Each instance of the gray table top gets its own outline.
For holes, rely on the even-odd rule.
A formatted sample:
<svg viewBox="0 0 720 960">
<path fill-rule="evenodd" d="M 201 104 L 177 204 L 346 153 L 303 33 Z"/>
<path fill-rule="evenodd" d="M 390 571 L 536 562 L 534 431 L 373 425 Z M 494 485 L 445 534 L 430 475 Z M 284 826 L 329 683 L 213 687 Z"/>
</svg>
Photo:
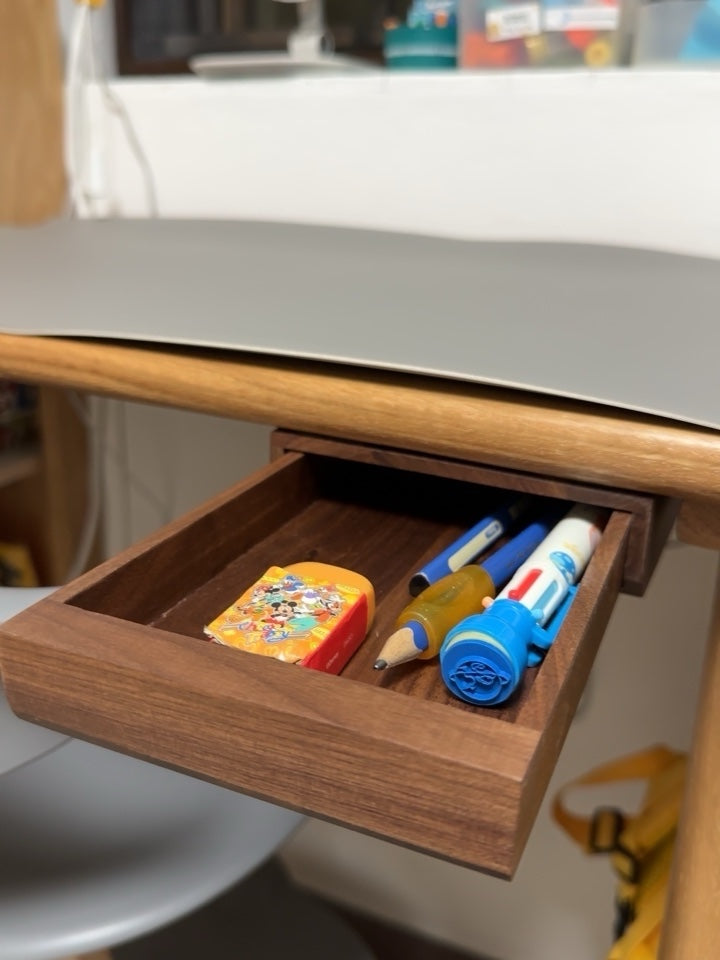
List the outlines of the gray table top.
<svg viewBox="0 0 720 960">
<path fill-rule="evenodd" d="M 559 243 L 466 241 L 364 230 L 258 222 L 157 220 L 62 221 L 36 227 L 0 229 L 0 327 L 4 332 L 122 338 L 217 347 L 421 373 L 588 400 L 720 429 L 720 392 L 716 388 L 720 332 L 716 309 L 720 294 L 720 262 L 711 259 L 617 247 Z"/>
</svg>

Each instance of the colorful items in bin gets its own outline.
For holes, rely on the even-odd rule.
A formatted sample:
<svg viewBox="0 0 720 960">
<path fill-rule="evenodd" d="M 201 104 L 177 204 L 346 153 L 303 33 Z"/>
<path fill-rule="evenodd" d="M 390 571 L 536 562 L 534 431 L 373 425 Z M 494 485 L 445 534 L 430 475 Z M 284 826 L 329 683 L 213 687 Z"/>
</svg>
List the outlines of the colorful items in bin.
<svg viewBox="0 0 720 960">
<path fill-rule="evenodd" d="M 550 49 L 542 62 L 546 65 L 562 65 L 575 63 L 594 68 L 609 66 L 617 60 L 617 33 L 620 15 L 620 0 L 543 0 L 543 31 L 546 36 L 555 35 L 555 40 L 561 38 L 565 44 L 565 50 L 556 42 L 554 51 Z"/>
<path fill-rule="evenodd" d="M 457 13 L 457 0 L 413 0 L 411 5 L 406 15 L 407 26 L 427 28 L 435 26 L 441 27 L 456 23 Z"/>
<path fill-rule="evenodd" d="M 460 699 L 476 705 L 489 706 L 505 702 L 518 688 L 527 667 L 538 665 L 555 638 L 574 597 L 576 586 L 600 539 L 605 520 L 604 511 L 577 504 L 555 527 L 483 613 L 467 617 L 448 632 L 440 651 L 441 675 L 450 692 Z"/>
<path fill-rule="evenodd" d="M 541 9 L 539 3 L 522 0 L 461 0 L 458 10 L 459 32 L 459 65 L 463 68 L 499 69 L 525 66 L 528 62 L 528 54 L 524 39 L 539 34 L 541 29 Z"/>
<path fill-rule="evenodd" d="M 458 15 L 460 27 L 459 50 L 459 65 L 464 68 L 504 68 L 526 66 L 565 66 L 582 65 L 600 68 L 616 60 L 615 40 L 619 19 L 619 0 L 538 0 L 534 3 L 523 0 L 460 0 Z"/>
<path fill-rule="evenodd" d="M 386 23 L 384 37 L 384 53 L 386 66 L 396 69 L 441 69 L 454 68 L 457 63 L 457 31 L 456 0 L 414 0 L 407 14 L 405 23 L 393 20 Z"/>
<path fill-rule="evenodd" d="M 339 673 L 367 635 L 374 616 L 375 602 L 373 586 L 367 578 L 353 571 L 318 562 L 302 562 L 283 567 L 273 566 L 229 607 L 204 628 L 205 634 L 215 642 L 242 650 L 334 674 Z"/>
<path fill-rule="evenodd" d="M 416 659 L 428 659 L 437 656 L 446 634 L 460 620 L 482 609 L 485 601 L 497 595 L 499 587 L 510 579 L 514 572 L 532 553 L 547 535 L 560 514 L 556 508 L 542 518 L 529 525 L 482 563 L 464 566 L 448 574 L 427 588 L 404 609 L 396 621 L 396 630 L 384 645 L 374 665 L 376 669 L 383 669 Z"/>
</svg>

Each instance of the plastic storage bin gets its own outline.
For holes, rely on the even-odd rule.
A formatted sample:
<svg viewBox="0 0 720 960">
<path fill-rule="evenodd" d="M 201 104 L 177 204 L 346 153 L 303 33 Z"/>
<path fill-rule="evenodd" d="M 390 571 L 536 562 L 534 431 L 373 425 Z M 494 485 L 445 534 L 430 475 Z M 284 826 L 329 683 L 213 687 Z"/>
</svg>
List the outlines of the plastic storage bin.
<svg viewBox="0 0 720 960">
<path fill-rule="evenodd" d="M 554 66 L 560 67 L 581 66 L 597 68 L 617 63 L 619 8 L 618 0 L 580 0 L 544 0 L 537 2 L 522 0 L 460 0 L 458 13 L 459 29 L 458 59 L 460 68 L 481 69 Z"/>
</svg>

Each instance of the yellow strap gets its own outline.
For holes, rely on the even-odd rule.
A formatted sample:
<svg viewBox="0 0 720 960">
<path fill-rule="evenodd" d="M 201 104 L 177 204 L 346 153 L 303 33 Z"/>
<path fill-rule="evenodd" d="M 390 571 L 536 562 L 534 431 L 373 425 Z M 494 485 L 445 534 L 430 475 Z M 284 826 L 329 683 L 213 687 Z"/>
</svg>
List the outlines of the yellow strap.
<svg viewBox="0 0 720 960">
<path fill-rule="evenodd" d="M 610 853 L 610 860 L 619 878 L 617 893 L 620 899 L 632 906 L 634 918 L 608 954 L 607 960 L 656 960 L 676 830 L 682 797 L 686 762 L 686 756 L 663 746 L 657 746 L 597 767 L 568 784 L 556 795 L 553 806 L 553 816 L 560 826 L 586 851 L 591 851 L 593 836 L 598 846 L 612 847 L 614 839 L 617 843 L 616 851 Z M 600 809 L 593 818 L 580 817 L 568 811 L 565 802 L 567 792 L 577 786 L 587 786 L 645 778 L 648 786 L 640 809 L 633 817 L 623 817 L 619 830 L 617 811 Z"/>
<path fill-rule="evenodd" d="M 613 946 L 606 960 L 656 960 L 667 889 L 667 883 L 672 862 L 673 844 L 671 839 L 660 846 L 648 865 L 648 869 L 643 871 L 643 883 L 638 889 L 637 899 L 635 903 L 635 918 L 623 935 Z"/>
<path fill-rule="evenodd" d="M 637 815 L 628 819 L 621 835 L 621 840 L 624 847 L 641 858 L 676 828 L 679 818 L 682 799 L 687 761 L 685 755 L 678 755 L 669 766 L 650 779 L 642 807 Z"/>
<path fill-rule="evenodd" d="M 587 852 L 593 852 L 590 844 L 592 819 L 576 815 L 567 809 L 565 799 L 569 791 L 575 787 L 597 785 L 630 780 L 644 779 L 651 781 L 667 771 L 667 780 L 661 779 L 648 792 L 648 806 L 652 821 L 648 827 L 637 827 L 637 817 L 627 818 L 623 834 L 623 840 L 628 835 L 629 841 L 639 844 L 641 850 L 650 848 L 677 820 L 678 799 L 671 810 L 666 809 L 667 795 L 680 796 L 684 769 L 684 755 L 661 744 L 642 751 L 616 759 L 593 769 L 587 773 L 565 785 L 554 798 L 552 815 L 561 828 Z M 628 847 L 635 852 L 636 847 Z"/>
</svg>

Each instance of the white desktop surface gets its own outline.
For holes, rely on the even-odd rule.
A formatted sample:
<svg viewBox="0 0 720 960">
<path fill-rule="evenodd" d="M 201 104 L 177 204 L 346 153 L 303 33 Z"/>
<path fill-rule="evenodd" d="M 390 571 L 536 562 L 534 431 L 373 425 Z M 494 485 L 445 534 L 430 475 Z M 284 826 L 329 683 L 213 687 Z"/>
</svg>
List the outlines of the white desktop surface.
<svg viewBox="0 0 720 960">
<path fill-rule="evenodd" d="M 716 308 L 720 286 L 720 262 L 706 258 L 587 244 L 467 241 L 367 230 L 235 221 L 128 220 L 91 221 L 62 220 L 38 227 L 0 229 L 1 330 L 13 333 L 106 337 L 225 348 L 419 373 L 583 399 L 720 429 L 720 391 L 716 390 L 720 337 Z"/>
</svg>

